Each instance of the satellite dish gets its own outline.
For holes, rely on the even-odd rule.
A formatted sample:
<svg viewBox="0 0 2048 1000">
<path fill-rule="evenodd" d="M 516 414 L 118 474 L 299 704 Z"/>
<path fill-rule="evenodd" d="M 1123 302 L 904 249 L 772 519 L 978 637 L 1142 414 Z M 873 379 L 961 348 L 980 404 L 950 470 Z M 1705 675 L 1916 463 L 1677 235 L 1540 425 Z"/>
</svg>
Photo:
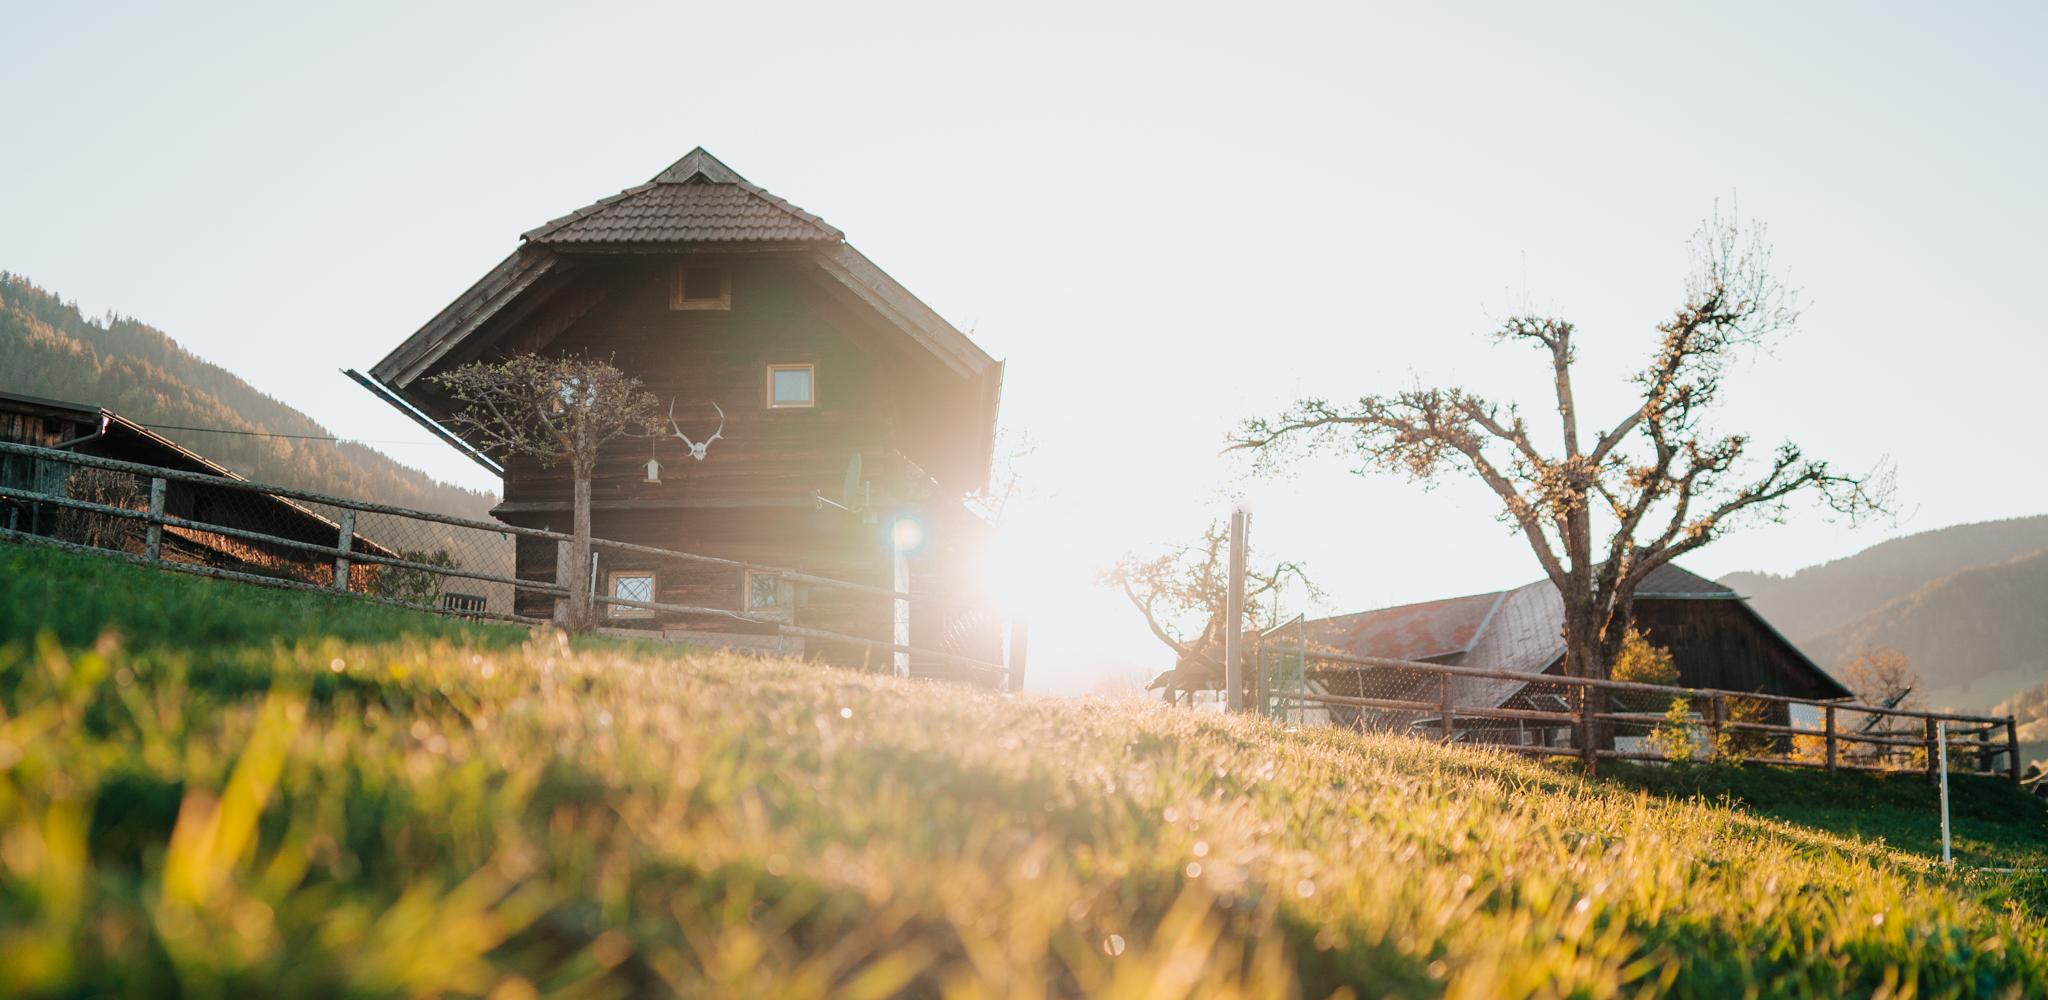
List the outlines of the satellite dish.
<svg viewBox="0 0 2048 1000">
<path fill-rule="evenodd" d="M 862 477 L 862 458 L 856 451 L 849 459 L 843 479 L 841 499 L 837 501 L 826 498 L 821 492 L 813 490 L 813 498 L 817 509 L 822 510 L 828 506 L 852 513 L 865 512 L 869 502 L 869 485 Z"/>
<path fill-rule="evenodd" d="M 842 502 L 848 509 L 859 509 L 863 502 L 862 461 L 860 454 L 856 451 L 849 459 L 843 480 L 842 491 Z"/>
</svg>

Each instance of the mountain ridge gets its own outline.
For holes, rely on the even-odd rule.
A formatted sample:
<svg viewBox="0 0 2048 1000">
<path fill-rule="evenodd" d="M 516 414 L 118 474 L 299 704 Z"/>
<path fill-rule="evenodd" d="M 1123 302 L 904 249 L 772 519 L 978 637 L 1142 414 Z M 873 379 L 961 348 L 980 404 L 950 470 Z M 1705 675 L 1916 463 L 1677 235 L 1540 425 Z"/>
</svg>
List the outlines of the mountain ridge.
<svg viewBox="0 0 2048 1000">
<path fill-rule="evenodd" d="M 1748 572 L 1727 574 L 1719 580 L 1748 597 L 1755 608 L 1824 668 L 1836 669 L 1866 646 L 1886 646 L 1905 654 L 1922 680 L 1920 695 L 1937 707 L 1984 710 L 2048 680 L 2048 530 L 2048 515 L 1948 526 L 1881 542 L 1850 555 L 1783 576 Z"/>
</svg>

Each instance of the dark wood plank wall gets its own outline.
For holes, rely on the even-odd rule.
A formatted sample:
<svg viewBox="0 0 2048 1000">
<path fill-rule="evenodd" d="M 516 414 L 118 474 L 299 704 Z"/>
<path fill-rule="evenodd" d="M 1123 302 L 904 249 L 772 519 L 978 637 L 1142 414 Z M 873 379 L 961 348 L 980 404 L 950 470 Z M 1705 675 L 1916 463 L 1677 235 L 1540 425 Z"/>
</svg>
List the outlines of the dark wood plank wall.
<svg viewBox="0 0 2048 1000">
<path fill-rule="evenodd" d="M 1685 686 L 1735 691 L 1751 691 L 1800 697 L 1824 698 L 1836 696 L 1784 642 L 1761 623 L 1739 601 L 1654 599 L 1635 602 L 1635 621 L 1653 643 L 1670 649 Z"/>
<path fill-rule="evenodd" d="M 975 574 L 968 561 L 980 550 L 955 494 L 936 487 L 902 448 L 922 449 L 927 436 L 903 430 L 939 420 L 950 402 L 933 362 L 916 359 L 885 332 L 804 277 L 801 261 L 739 255 L 718 259 L 731 273 L 731 311 L 672 310 L 669 305 L 674 259 L 628 260 L 580 272 L 600 289 L 564 289 L 573 320 L 543 307 L 522 322 L 561 325 L 550 338 L 510 330 L 503 343 L 607 357 L 674 408 L 683 432 L 702 441 L 719 425 L 712 401 L 725 410 L 725 430 L 702 462 L 689 459 L 684 443 L 671 437 L 654 446 L 662 465 L 660 485 L 644 483 L 649 441 L 629 438 L 610 447 L 593 480 L 593 531 L 602 538 L 777 566 L 879 587 L 892 582 L 887 516 L 900 508 L 925 511 L 935 544 L 913 561 L 913 589 L 965 587 Z M 654 569 L 659 603 L 741 609 L 743 574 L 736 570 L 601 552 L 599 587 L 613 570 Z M 502 517 L 514 523 L 567 531 L 572 487 L 567 467 L 508 462 Z M 889 601 L 823 587 L 797 587 L 797 623 L 874 639 L 889 638 Z M 912 613 L 914 644 L 968 643 L 976 655 L 996 656 L 996 624 L 973 632 L 934 608 Z M 766 405 L 766 365 L 805 362 L 816 366 L 815 408 L 770 410 Z M 839 500 L 849 457 L 859 453 L 881 524 L 812 503 L 814 491 Z M 620 626 L 742 632 L 761 630 L 722 618 L 661 615 L 651 619 L 616 619 Z M 516 572 L 524 579 L 554 581 L 554 543 L 519 541 Z M 812 647 L 841 663 L 887 663 L 886 654 Z M 516 603 L 521 613 L 546 617 L 553 599 L 525 592 Z"/>
<path fill-rule="evenodd" d="M 926 378 L 901 360 L 902 352 L 882 341 L 785 266 L 771 260 L 741 257 L 718 260 L 732 271 L 731 311 L 681 311 L 668 308 L 673 260 L 621 262 L 609 275 L 583 273 L 610 286 L 608 292 L 544 347 L 548 353 L 583 353 L 607 358 L 645 383 L 664 405 L 674 401 L 678 425 L 694 440 L 704 440 L 719 426 L 713 402 L 725 411 L 725 433 L 702 462 L 689 460 L 684 443 L 671 437 L 656 443 L 652 453 L 663 462 L 662 485 L 643 483 L 650 442 L 630 439 L 613 444 L 593 481 L 594 500 L 703 505 L 804 500 L 816 489 L 837 498 L 849 457 L 861 453 L 865 475 L 889 499 L 902 498 L 914 466 L 904 456 L 902 425 L 925 419 Z M 505 499 L 512 505 L 567 503 L 571 486 L 565 474 L 516 459 L 507 471 Z M 816 366 L 816 407 L 769 410 L 765 398 L 766 365 L 805 362 Z"/>
</svg>

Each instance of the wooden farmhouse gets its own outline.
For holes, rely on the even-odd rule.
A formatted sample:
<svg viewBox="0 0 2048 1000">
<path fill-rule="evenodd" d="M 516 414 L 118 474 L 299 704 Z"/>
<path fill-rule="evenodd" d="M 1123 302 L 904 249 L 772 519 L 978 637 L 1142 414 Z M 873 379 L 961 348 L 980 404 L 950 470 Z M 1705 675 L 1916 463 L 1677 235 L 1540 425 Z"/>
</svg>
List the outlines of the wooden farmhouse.
<svg viewBox="0 0 2048 1000">
<path fill-rule="evenodd" d="M 664 437 L 620 439 L 606 454 L 593 481 L 593 534 L 599 538 L 779 567 L 871 585 L 963 596 L 971 587 L 984 526 L 962 504 L 988 480 L 1003 366 L 848 243 L 838 228 L 748 181 L 700 147 L 643 183 L 531 229 L 511 254 L 358 379 L 419 420 L 439 425 L 453 408 L 432 377 L 469 362 L 532 353 L 605 358 L 653 391 L 673 420 Z M 601 596 L 740 612 L 747 617 L 884 639 L 900 637 L 890 601 L 754 572 L 600 550 L 591 574 Z M 572 484 L 566 464 L 550 468 L 502 454 L 471 454 L 503 475 L 503 500 L 493 515 L 510 524 L 569 530 Z M 920 605 L 908 624 L 912 645 L 995 657 L 993 624 L 972 612 Z M 761 625 L 723 617 L 609 606 L 609 624 L 696 637 L 763 633 Z M 555 581 L 555 546 L 523 539 L 516 555 L 520 578 Z M 551 598 L 522 591 L 518 611 L 546 618 Z M 814 646 L 807 651 L 860 662 L 871 650 Z"/>
<path fill-rule="evenodd" d="M 70 543 L 142 554 L 146 527 L 141 520 L 85 511 L 27 498 L 22 493 L 36 493 L 140 511 L 147 510 L 151 487 L 146 477 L 80 466 L 55 458 L 0 453 L 0 527 Z M 0 392 L 0 440 L 226 480 L 243 480 L 236 473 L 122 415 L 97 406 Z M 294 500 L 254 491 L 210 486 L 200 481 L 166 480 L 164 513 L 193 522 L 315 545 L 336 546 L 339 524 Z M 326 585 L 333 580 L 333 556 L 286 544 L 235 536 L 193 525 L 166 525 L 160 553 L 168 561 Z M 368 562 L 351 566 L 352 587 L 370 590 L 380 567 Z M 395 552 L 357 533 L 350 542 L 355 551 L 395 558 Z"/>
<path fill-rule="evenodd" d="M 1387 608 L 1307 622 L 1308 643 L 1352 654 L 1531 674 L 1533 682 L 1458 677 L 1451 685 L 1457 706 L 1563 712 L 1562 688 L 1535 679 L 1563 671 L 1562 602 L 1553 583 L 1543 580 L 1510 590 Z M 1635 623 L 1651 643 L 1671 650 L 1681 686 L 1828 700 L 1851 698 L 1851 693 L 1789 642 L 1732 589 L 1668 564 L 1647 575 L 1635 596 Z M 1437 679 L 1386 669 L 1318 669 L 1311 659 L 1306 683 L 1326 694 L 1436 701 Z M 1536 743 L 1565 734 L 1531 731 L 1528 727 L 1473 718 L 1459 721 L 1461 739 L 1478 742 Z M 1767 722 L 1789 725 L 1787 705 L 1769 701 Z M 1434 726 L 1434 718 L 1410 721 Z"/>
</svg>

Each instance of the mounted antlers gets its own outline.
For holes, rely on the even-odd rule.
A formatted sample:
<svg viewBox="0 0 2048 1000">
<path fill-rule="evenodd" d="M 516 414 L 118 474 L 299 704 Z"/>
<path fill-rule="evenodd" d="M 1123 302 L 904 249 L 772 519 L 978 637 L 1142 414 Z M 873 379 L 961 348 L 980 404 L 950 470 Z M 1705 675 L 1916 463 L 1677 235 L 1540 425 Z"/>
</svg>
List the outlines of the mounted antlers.
<svg viewBox="0 0 2048 1000">
<path fill-rule="evenodd" d="M 702 442 L 695 442 L 682 432 L 674 417 L 674 401 L 672 398 L 669 417 L 674 436 L 681 440 L 687 446 L 690 458 L 700 461 L 705 460 L 710 444 L 722 438 L 722 432 L 725 419 L 722 409 L 714 401 L 712 404 L 719 417 L 719 425 L 712 435 Z"/>
</svg>

